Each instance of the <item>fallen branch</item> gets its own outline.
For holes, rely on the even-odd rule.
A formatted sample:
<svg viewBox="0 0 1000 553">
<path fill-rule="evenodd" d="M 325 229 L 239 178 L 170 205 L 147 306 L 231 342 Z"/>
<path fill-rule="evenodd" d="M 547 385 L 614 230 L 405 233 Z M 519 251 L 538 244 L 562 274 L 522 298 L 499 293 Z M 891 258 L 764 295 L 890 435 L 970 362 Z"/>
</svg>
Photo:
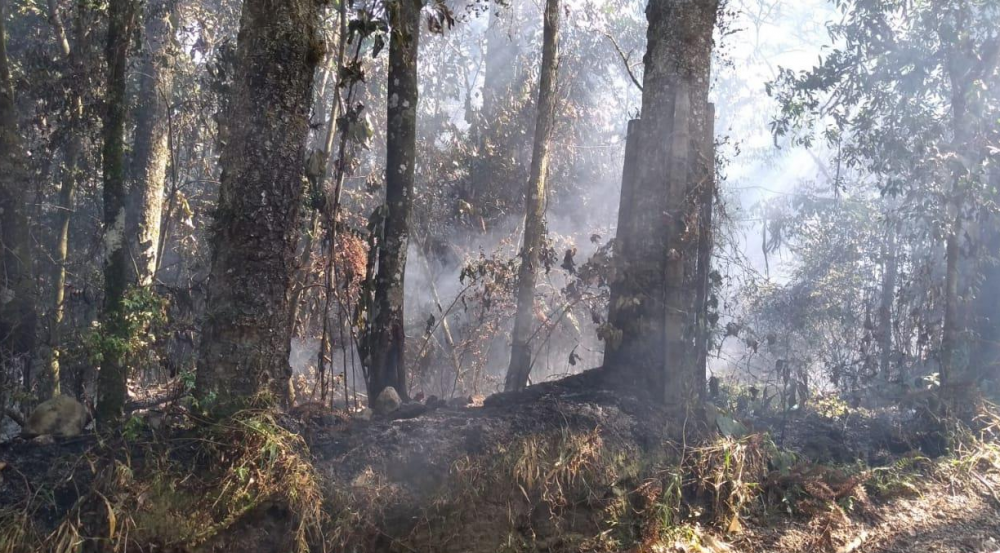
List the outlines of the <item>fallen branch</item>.
<svg viewBox="0 0 1000 553">
<path fill-rule="evenodd" d="M 1000 507 L 1000 497 L 997 492 L 995 488 L 985 479 L 973 470 L 969 472 L 974 477 L 987 489 L 990 494 L 992 499 L 997 507 Z"/>
</svg>

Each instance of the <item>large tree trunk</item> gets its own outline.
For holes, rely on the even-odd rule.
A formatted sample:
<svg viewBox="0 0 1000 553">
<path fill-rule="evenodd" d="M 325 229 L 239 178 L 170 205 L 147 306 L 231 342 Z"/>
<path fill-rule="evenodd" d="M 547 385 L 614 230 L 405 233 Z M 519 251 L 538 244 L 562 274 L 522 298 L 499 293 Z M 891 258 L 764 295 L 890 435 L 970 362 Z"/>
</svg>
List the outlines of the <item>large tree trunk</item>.
<svg viewBox="0 0 1000 553">
<path fill-rule="evenodd" d="M 287 399 L 289 376 L 289 295 L 303 190 L 304 160 L 314 67 L 322 55 L 315 36 L 319 4 L 313 0 L 245 0 L 238 43 L 236 75 L 228 113 L 229 129 L 220 162 L 223 168 L 219 201 L 212 233 L 212 263 L 196 384 L 199 397 L 217 399 L 222 410 L 237 407 L 259 392 L 268 391 L 280 400 Z"/>
<path fill-rule="evenodd" d="M 132 0 L 111 0 L 108 7 L 109 24 L 105 52 L 108 66 L 106 104 L 103 135 L 104 273 L 105 286 L 104 311 L 102 330 L 106 337 L 98 381 L 97 419 L 104 424 L 116 422 L 122 415 L 126 399 L 128 371 L 125 362 L 125 344 L 128 340 L 123 302 L 128 282 L 126 232 L 125 127 L 127 112 L 127 68 L 131 39 L 137 7 Z"/>
<path fill-rule="evenodd" d="M 544 15 L 543 51 L 531 171 L 525 194 L 525 209 L 524 242 L 520 253 L 521 263 L 518 273 L 517 292 L 517 308 L 512 336 L 512 351 L 505 383 L 505 391 L 520 390 L 526 386 L 532 365 L 531 352 L 532 323 L 534 312 L 535 283 L 545 236 L 546 181 L 549 161 L 549 145 L 553 128 L 556 103 L 555 86 L 557 72 L 559 33 L 559 0 L 547 0 Z"/>
<path fill-rule="evenodd" d="M 630 216 L 618 230 L 617 240 L 621 277 L 613 286 L 612 326 L 621 331 L 620 338 L 609 332 L 605 362 L 624 384 L 646 390 L 667 403 L 680 404 L 684 398 L 699 396 L 704 386 L 704 356 L 699 354 L 699 290 L 703 287 L 712 244 L 700 242 L 709 227 L 699 221 L 711 215 L 701 207 L 713 197 L 704 187 L 711 186 L 714 157 L 711 146 L 712 114 L 708 100 L 712 39 L 718 4 L 717 0 L 651 0 L 647 8 L 648 28 L 641 119 L 631 124 L 626 157 L 636 165 L 625 169 L 621 210 Z M 702 276 L 699 280 L 699 258 L 704 258 Z"/>
<path fill-rule="evenodd" d="M 401 397 L 407 397 L 404 346 L 404 281 L 409 235 L 409 217 L 412 203 L 415 159 L 416 111 L 418 98 L 417 67 L 421 0 L 397 0 L 391 8 L 391 35 L 389 51 L 387 126 L 386 199 L 378 259 L 372 325 L 367 341 L 369 376 L 367 384 L 369 399 L 373 400 L 388 386 L 394 387 Z"/>
<path fill-rule="evenodd" d="M 130 177 L 131 204 L 127 216 L 127 233 L 136 283 L 141 286 L 148 286 L 153 283 L 158 263 L 162 209 L 166 173 L 170 155 L 168 147 L 169 131 L 169 115 L 174 73 L 174 26 L 179 0 L 147 0 L 145 6 L 142 63 L 139 75 L 139 89 Z"/>
<path fill-rule="evenodd" d="M 5 12 L 7 0 L 0 0 L 0 168 L 0 261 L 0 365 L 20 367 L 26 388 L 31 386 L 30 363 L 35 341 L 36 319 L 32 253 L 27 214 L 28 175 L 25 154 L 18 129 L 14 91 L 6 49 Z"/>
</svg>

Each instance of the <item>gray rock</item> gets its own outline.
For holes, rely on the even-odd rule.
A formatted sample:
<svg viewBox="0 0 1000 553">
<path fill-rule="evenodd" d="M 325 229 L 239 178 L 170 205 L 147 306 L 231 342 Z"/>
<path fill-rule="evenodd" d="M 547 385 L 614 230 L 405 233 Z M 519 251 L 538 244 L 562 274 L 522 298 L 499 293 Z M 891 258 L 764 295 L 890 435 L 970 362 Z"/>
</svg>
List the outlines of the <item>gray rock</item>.
<svg viewBox="0 0 1000 553">
<path fill-rule="evenodd" d="M 31 440 L 32 443 L 38 445 L 51 445 L 55 443 L 54 435 L 48 434 L 43 434 L 37 436 Z"/>
<path fill-rule="evenodd" d="M 60 437 L 72 437 L 80 435 L 89 421 L 89 414 L 86 408 L 75 399 L 65 395 L 60 395 L 39 404 L 30 415 L 26 425 L 22 430 L 22 436 L 29 438 L 49 434 Z"/>
<path fill-rule="evenodd" d="M 395 389 L 391 386 L 385 388 L 377 397 L 372 406 L 374 413 L 380 416 L 384 416 L 397 410 L 402 404 L 401 398 Z"/>
</svg>

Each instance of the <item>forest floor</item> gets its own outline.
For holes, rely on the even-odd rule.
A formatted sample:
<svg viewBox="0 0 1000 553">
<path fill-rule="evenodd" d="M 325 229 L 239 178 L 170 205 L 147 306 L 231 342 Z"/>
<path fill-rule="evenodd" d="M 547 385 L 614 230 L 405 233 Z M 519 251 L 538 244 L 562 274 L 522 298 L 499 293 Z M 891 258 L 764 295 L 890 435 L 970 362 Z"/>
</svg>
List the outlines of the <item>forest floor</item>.
<svg viewBox="0 0 1000 553">
<path fill-rule="evenodd" d="M 1000 507 L 992 493 L 1000 484 L 996 475 L 983 476 L 982 486 L 934 481 L 916 486 L 915 496 L 898 498 L 874 504 L 864 516 L 849 516 L 836 521 L 824 516 L 807 522 L 789 519 L 774 520 L 769 524 L 763 521 L 750 526 L 745 534 L 730 538 L 734 550 L 742 552 L 784 552 L 822 551 L 878 553 L 994 553 L 1000 550 Z"/>
<path fill-rule="evenodd" d="M 947 552 L 992 553 L 1000 550 L 1000 447 L 996 441 L 1000 419 L 988 412 L 971 427 L 930 420 L 916 412 L 849 410 L 823 402 L 797 413 L 736 419 L 716 412 L 691 414 L 682 423 L 631 395 L 605 390 L 595 372 L 486 399 L 485 404 L 408 410 L 371 421 L 315 408 L 298 409 L 286 416 L 250 411 L 224 423 L 191 422 L 192 416 L 170 412 L 162 418 L 135 418 L 118 437 L 82 437 L 44 445 L 20 440 L 0 445 L 0 553 L 27 551 L 244 551 L 250 553 L 309 551 L 474 553 L 555 552 L 729 552 L 760 553 Z"/>
</svg>

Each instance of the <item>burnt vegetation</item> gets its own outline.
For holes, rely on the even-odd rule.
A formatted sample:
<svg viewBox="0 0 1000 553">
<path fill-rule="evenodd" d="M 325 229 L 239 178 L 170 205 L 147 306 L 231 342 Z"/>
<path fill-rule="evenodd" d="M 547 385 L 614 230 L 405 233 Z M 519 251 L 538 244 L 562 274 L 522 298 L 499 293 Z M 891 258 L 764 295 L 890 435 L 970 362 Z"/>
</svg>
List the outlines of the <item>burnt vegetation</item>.
<svg viewBox="0 0 1000 553">
<path fill-rule="evenodd" d="M 794 552 L 986 552 L 1000 549 L 1000 174 L 1000 7 L 992 0 L 543 0 L 109 0 L 0 0 L 0 553 L 55 552 Z"/>
</svg>

